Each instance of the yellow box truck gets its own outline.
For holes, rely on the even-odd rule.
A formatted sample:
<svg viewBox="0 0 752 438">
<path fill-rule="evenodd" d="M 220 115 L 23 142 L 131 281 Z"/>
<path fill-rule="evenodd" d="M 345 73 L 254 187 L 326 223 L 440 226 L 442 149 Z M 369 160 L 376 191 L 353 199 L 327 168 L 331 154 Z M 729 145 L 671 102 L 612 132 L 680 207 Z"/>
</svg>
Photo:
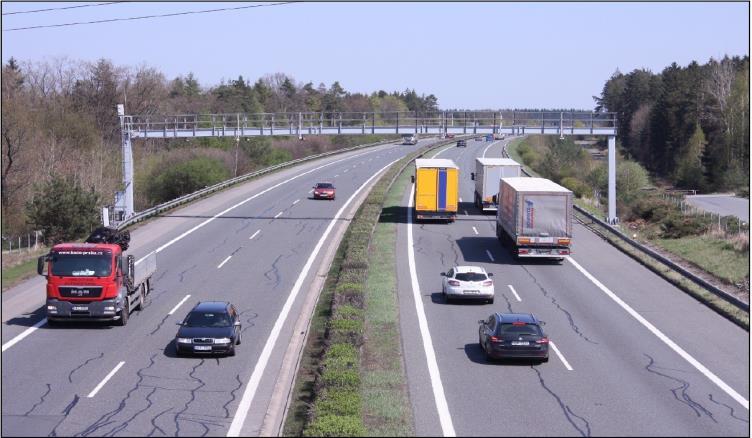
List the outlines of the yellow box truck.
<svg viewBox="0 0 752 438">
<path fill-rule="evenodd" d="M 415 186 L 414 200 L 415 206 L 415 218 L 421 220 L 443 220 L 454 221 L 457 213 L 459 196 L 459 167 L 450 159 L 415 159 L 416 169 L 413 179 Z"/>
</svg>

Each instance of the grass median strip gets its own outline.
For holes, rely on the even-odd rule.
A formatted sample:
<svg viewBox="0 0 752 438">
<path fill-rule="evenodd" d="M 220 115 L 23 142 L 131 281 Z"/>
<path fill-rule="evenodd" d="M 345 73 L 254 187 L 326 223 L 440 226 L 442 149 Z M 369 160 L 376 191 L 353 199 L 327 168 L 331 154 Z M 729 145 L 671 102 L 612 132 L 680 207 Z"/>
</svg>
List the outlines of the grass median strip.
<svg viewBox="0 0 752 438">
<path fill-rule="evenodd" d="M 418 156 L 448 143 L 443 143 L 414 152 L 389 168 L 375 184 L 352 220 L 341 243 L 314 313 L 308 338 L 296 379 L 292 402 L 284 426 L 284 436 L 385 436 L 413 434 L 411 412 L 406 388 L 398 323 L 394 253 L 395 225 L 382 220 L 382 208 L 395 178 Z"/>
</svg>

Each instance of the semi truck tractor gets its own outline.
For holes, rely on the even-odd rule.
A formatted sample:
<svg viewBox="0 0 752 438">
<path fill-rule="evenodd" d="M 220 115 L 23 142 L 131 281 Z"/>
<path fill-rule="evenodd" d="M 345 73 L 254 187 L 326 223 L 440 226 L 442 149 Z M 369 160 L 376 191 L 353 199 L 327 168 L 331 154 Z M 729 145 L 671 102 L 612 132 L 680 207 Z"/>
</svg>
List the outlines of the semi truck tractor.
<svg viewBox="0 0 752 438">
<path fill-rule="evenodd" d="M 458 207 L 459 193 L 459 167 L 450 159 L 415 159 L 416 171 L 412 179 L 415 184 L 414 200 L 415 204 L 415 218 L 421 220 L 446 220 L 451 222 L 455 220 Z"/>
<path fill-rule="evenodd" d="M 498 197 L 500 182 L 501 178 L 510 177 L 521 177 L 521 165 L 512 159 L 504 158 L 476 158 L 476 171 L 471 174 L 471 179 L 475 181 L 475 188 L 474 201 L 476 206 L 483 211 L 497 211 Z"/>
<path fill-rule="evenodd" d="M 152 253 L 141 260 L 136 267 L 133 255 L 125 255 L 130 239 L 128 231 L 119 231 L 112 228 L 100 227 L 90 235 L 85 243 L 63 243 L 54 245 L 47 255 L 39 257 L 37 268 L 39 274 L 47 277 L 46 292 L 46 312 L 49 325 L 64 320 L 90 320 L 113 321 L 118 325 L 126 325 L 132 311 L 142 309 L 146 298 L 152 289 L 151 277 L 156 272 L 156 254 Z"/>
<path fill-rule="evenodd" d="M 553 258 L 561 262 L 571 253 L 573 206 L 573 195 L 571 191 L 545 178 L 510 177 L 501 179 L 499 191 L 499 204 L 497 214 L 496 234 L 503 245 L 509 247 L 514 258 L 532 257 Z"/>
</svg>

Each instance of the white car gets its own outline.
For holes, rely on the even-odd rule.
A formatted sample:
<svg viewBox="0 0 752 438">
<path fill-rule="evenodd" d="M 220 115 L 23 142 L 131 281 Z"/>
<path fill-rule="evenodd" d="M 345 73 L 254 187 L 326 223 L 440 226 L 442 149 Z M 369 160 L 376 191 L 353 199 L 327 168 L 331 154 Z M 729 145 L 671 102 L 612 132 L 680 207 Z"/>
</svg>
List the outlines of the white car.
<svg viewBox="0 0 752 438">
<path fill-rule="evenodd" d="M 490 277 L 494 274 L 485 272 L 484 268 L 476 266 L 456 266 L 445 273 L 440 273 L 444 278 L 442 284 L 442 293 L 447 303 L 454 299 L 470 299 L 483 300 L 492 304 L 494 301 L 494 282 Z"/>
</svg>

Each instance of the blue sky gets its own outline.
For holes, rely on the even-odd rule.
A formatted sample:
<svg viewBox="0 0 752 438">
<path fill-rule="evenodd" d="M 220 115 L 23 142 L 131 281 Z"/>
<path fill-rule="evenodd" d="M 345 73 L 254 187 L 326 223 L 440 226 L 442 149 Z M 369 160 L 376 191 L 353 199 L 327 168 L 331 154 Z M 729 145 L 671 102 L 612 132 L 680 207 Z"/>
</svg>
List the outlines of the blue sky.
<svg viewBox="0 0 752 438">
<path fill-rule="evenodd" d="M 658 73 L 671 63 L 707 62 L 710 57 L 749 55 L 749 3 L 303 3 L 245 10 L 134 21 L 10 32 L 7 28 L 242 6 L 242 3 L 173 3 L 129 3 L 47 12 L 3 16 L 2 62 L 12 57 L 25 62 L 62 57 L 91 61 L 104 57 L 119 65 L 148 65 L 160 69 L 168 79 L 193 71 L 204 87 L 242 75 L 253 80 L 268 73 L 283 72 L 303 82 L 330 84 L 337 79 L 349 91 L 403 90 L 412 87 L 419 93 L 436 94 L 441 108 L 526 108 L 553 107 L 593 109 L 592 96 L 600 94 L 603 84 L 617 68 L 625 73 L 643 67 Z M 43 2 L 13 3 L 2 1 L 2 13 L 84 4 L 80 2 L 57 3 Z"/>
</svg>

